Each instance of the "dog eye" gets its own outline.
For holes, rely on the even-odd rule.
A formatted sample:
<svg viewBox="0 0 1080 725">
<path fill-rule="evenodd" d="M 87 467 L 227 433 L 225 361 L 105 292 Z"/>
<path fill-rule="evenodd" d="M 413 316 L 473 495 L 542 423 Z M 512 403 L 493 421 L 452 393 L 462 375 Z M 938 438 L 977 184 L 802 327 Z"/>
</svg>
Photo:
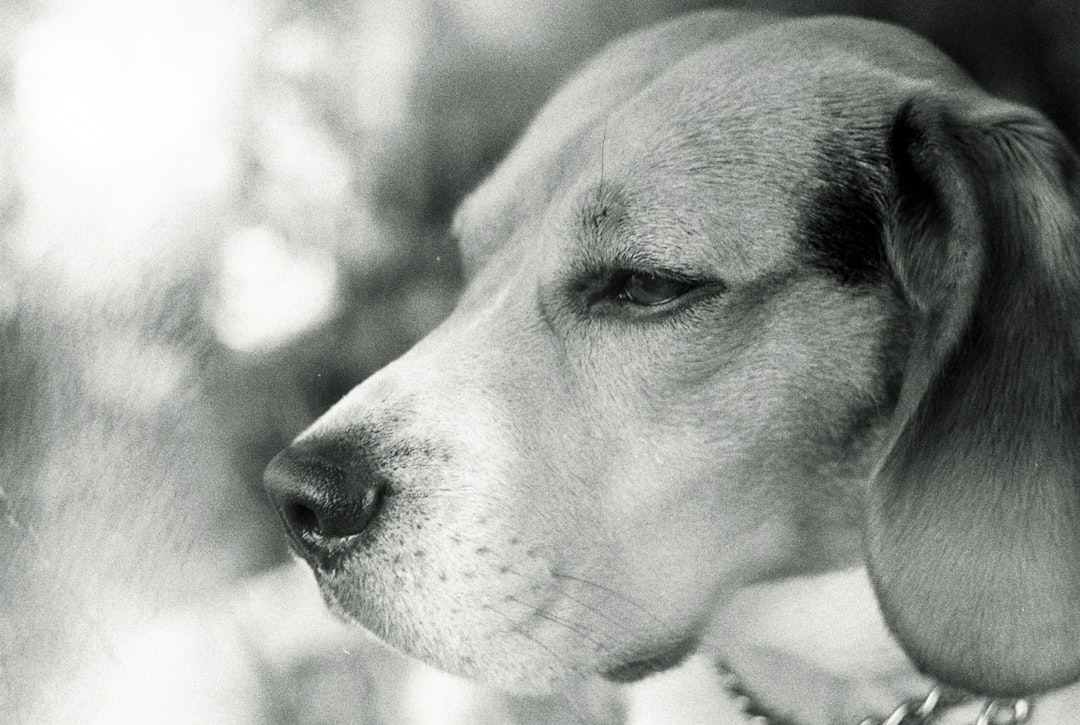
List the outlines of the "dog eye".
<svg viewBox="0 0 1080 725">
<path fill-rule="evenodd" d="M 685 280 L 648 273 L 640 272 L 631 272 L 623 276 L 618 282 L 616 299 L 622 302 L 644 307 L 653 307 L 662 305 L 681 297 L 693 288 L 694 284 Z"/>
</svg>

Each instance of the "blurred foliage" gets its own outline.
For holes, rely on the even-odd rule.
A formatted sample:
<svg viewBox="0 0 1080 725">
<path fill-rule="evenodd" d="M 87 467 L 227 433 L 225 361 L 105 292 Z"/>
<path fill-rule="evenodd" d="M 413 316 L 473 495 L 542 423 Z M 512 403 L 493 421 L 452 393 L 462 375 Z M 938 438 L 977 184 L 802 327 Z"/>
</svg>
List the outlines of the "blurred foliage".
<svg viewBox="0 0 1080 725">
<path fill-rule="evenodd" d="M 458 200 L 490 169 L 559 80 L 605 41 L 662 16 L 709 3 L 686 0 L 397 0 L 161 1 L 150 10 L 135 0 L 7 1 L 0 10 L 0 379 L 0 722 L 92 722 L 104 696 L 93 675 L 115 664 L 134 634 L 166 612 L 225 597 L 237 583 L 286 561 L 284 543 L 257 486 L 268 457 L 352 386 L 405 350 L 449 312 L 462 279 L 456 252 L 443 231 Z M 855 12 L 902 23 L 938 42 L 990 90 L 1043 109 L 1075 140 L 1080 137 L 1080 30 L 1071 0 L 995 1 L 777 0 L 756 5 L 796 12 Z M 278 702 L 258 716 L 267 722 L 346 722 L 366 700 L 345 684 L 398 676 L 405 665 L 384 653 L 342 662 L 323 650 L 300 655 L 260 680 Z M 564 705 L 513 700 L 490 706 L 509 722 L 608 721 L 618 709 L 568 716 Z M 373 722 L 404 722 L 403 715 L 380 715 L 368 699 Z"/>
</svg>

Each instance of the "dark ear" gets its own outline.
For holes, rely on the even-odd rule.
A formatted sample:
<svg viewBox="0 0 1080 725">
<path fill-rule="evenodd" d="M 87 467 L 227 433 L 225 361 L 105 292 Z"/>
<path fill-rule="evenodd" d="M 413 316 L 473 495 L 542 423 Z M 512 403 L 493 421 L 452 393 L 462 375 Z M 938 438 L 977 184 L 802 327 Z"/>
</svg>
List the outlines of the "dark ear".
<svg viewBox="0 0 1080 725">
<path fill-rule="evenodd" d="M 970 691 L 1004 696 L 1032 694 L 1080 679 L 1080 203 L 1078 159 L 1055 129 L 1033 111 L 980 96 L 966 100 L 923 98 L 907 103 L 895 118 L 888 143 L 896 187 L 885 251 L 900 290 L 917 318 L 889 447 L 869 486 L 866 541 L 869 566 L 884 615 L 906 651 L 927 674 Z"/>
</svg>

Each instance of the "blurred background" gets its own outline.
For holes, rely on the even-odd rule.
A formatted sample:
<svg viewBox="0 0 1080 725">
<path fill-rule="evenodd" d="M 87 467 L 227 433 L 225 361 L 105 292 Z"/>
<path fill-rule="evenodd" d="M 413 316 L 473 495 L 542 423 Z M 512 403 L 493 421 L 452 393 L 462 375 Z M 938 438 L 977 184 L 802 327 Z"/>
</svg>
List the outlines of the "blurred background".
<svg viewBox="0 0 1080 725">
<path fill-rule="evenodd" d="M 493 166 L 541 103 L 572 69 L 612 37 L 682 10 L 716 3 L 681 0 L 3 0 L 0 20 L 0 723 L 212 722 L 281 725 L 288 723 L 621 722 L 620 695 L 596 685 L 541 702 L 483 692 L 433 673 L 326 619 L 306 572 L 293 566 L 259 486 L 261 470 L 272 455 L 349 388 L 405 350 L 449 312 L 461 283 L 458 258 L 444 231 L 456 203 Z M 1080 12 L 1072 0 L 791 1 L 743 4 L 798 13 L 847 12 L 893 20 L 930 37 L 993 92 L 1041 108 L 1075 143 L 1080 137 Z"/>
</svg>

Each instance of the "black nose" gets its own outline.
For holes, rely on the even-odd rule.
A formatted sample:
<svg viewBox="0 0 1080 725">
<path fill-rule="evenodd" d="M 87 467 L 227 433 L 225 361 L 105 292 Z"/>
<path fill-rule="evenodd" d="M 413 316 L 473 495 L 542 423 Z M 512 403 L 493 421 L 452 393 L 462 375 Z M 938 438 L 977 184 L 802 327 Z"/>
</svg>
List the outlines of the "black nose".
<svg viewBox="0 0 1080 725">
<path fill-rule="evenodd" d="M 326 563 L 327 558 L 336 548 L 333 542 L 360 533 L 366 529 L 378 513 L 387 490 L 386 480 L 375 472 L 364 454 L 354 446 L 335 440 L 311 440 L 296 444 L 278 454 L 269 464 L 264 474 L 266 489 L 299 553 L 312 562 Z"/>
</svg>

